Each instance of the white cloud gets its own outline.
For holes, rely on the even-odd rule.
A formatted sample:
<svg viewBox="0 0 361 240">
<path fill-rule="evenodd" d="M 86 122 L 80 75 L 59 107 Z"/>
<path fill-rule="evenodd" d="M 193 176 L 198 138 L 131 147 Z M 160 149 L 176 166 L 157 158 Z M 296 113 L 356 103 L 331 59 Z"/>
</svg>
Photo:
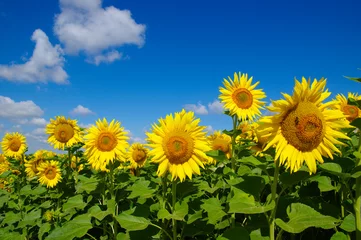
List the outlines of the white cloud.
<svg viewBox="0 0 361 240">
<path fill-rule="evenodd" d="M 26 137 L 34 139 L 42 143 L 47 143 L 47 136 L 45 132 L 45 128 L 37 128 L 35 129 L 29 133 L 26 133 L 25 135 Z"/>
<path fill-rule="evenodd" d="M 224 112 L 223 105 L 220 101 L 216 100 L 212 101 L 214 102 L 208 104 L 208 108 L 211 113 L 220 114 L 222 114 Z"/>
<path fill-rule="evenodd" d="M 87 124 L 79 123 L 79 125 L 80 127 L 85 129 L 89 128 L 94 124 Z"/>
<path fill-rule="evenodd" d="M 205 130 L 210 134 L 211 134 L 215 131 L 211 125 L 208 125 Z"/>
<path fill-rule="evenodd" d="M 120 10 L 112 6 L 103 8 L 101 0 L 60 0 L 61 13 L 55 16 L 54 32 L 60 41 L 64 45 L 64 49 L 67 54 L 75 55 L 81 52 L 85 53 L 89 57 L 88 61 L 97 64 L 104 62 L 110 62 L 120 58 L 120 53 L 112 51 L 116 48 L 129 44 L 134 44 L 140 47 L 145 43 L 145 25 L 136 23 L 129 10 Z"/>
<path fill-rule="evenodd" d="M 39 117 L 44 114 L 43 110 L 32 101 L 28 100 L 29 101 L 24 101 L 16 102 L 8 97 L 0 96 L 0 118 L 4 118 L 12 120 L 17 119 L 20 121 L 25 118 L 35 117 Z"/>
<path fill-rule="evenodd" d="M 192 111 L 197 114 L 204 115 L 208 114 L 208 111 L 206 107 L 200 103 L 196 104 L 198 105 L 194 104 L 188 104 L 184 105 L 185 110 L 190 111 Z"/>
<path fill-rule="evenodd" d="M 39 126 L 44 126 L 48 124 L 48 122 L 43 118 L 33 118 L 27 123 Z"/>
<path fill-rule="evenodd" d="M 67 73 L 63 70 L 64 60 L 62 51 L 59 45 L 54 46 L 50 43 L 48 37 L 42 30 L 38 29 L 34 31 L 31 40 L 37 43 L 32 55 L 28 61 L 23 64 L 0 65 L 0 79 L 2 78 L 14 82 L 19 82 L 32 83 L 41 82 L 45 83 L 49 81 L 54 82 L 58 84 L 64 84 L 68 83 L 67 79 L 68 77 Z"/>
<path fill-rule="evenodd" d="M 129 138 L 129 143 L 131 144 L 136 142 L 139 143 L 145 144 L 146 142 L 144 138 L 139 137 L 135 137 L 131 131 L 127 129 L 124 129 L 124 131 L 128 133 L 127 135 Z"/>
<path fill-rule="evenodd" d="M 77 107 L 73 109 L 70 113 L 74 115 L 90 115 L 95 113 L 93 112 L 88 108 L 85 107 L 81 105 L 78 105 Z"/>
</svg>

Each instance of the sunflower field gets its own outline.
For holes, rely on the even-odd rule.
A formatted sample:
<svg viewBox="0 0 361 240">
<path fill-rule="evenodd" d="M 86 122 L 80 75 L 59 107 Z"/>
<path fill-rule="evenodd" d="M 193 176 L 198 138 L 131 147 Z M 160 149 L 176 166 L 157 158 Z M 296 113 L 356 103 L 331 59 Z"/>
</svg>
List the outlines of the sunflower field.
<svg viewBox="0 0 361 240">
<path fill-rule="evenodd" d="M 88 129 L 79 128 L 77 120 L 56 116 L 45 128 L 49 144 L 55 149 L 64 151 L 64 155 L 41 149 L 33 153 L 28 153 L 26 138 L 20 133 L 7 133 L 1 141 L 0 170 L 0 240 L 33 239 L 63 240 L 78 239 L 142 239 L 158 239 L 169 240 L 188 239 L 247 240 L 304 239 L 361 240 L 361 97 L 357 93 L 339 94 L 333 99 L 329 99 L 331 94 L 326 87 L 326 79 L 296 79 L 293 94 L 282 93 L 283 99 L 273 101 L 266 107 L 266 94 L 248 74 L 235 73 L 233 78 L 224 79 L 219 97 L 230 120 L 230 125 L 219 131 L 208 133 L 193 112 L 184 110 L 167 115 L 154 122 L 144 144 L 138 143 L 129 144 L 129 137 L 119 121 L 100 119 Z M 272 114 L 261 116 L 263 108 Z"/>
</svg>

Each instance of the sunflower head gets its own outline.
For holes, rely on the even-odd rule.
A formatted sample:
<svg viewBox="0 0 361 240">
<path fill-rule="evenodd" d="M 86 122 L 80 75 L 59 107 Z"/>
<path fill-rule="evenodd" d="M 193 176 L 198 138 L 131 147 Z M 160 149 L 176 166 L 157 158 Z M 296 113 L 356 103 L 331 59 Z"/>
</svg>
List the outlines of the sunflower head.
<svg viewBox="0 0 361 240">
<path fill-rule="evenodd" d="M 5 172 L 9 170 L 10 170 L 10 164 L 9 162 L 4 155 L 5 154 L 0 154 L 0 175 Z"/>
<path fill-rule="evenodd" d="M 2 141 L 2 150 L 5 156 L 12 157 L 19 159 L 26 150 L 27 147 L 26 142 L 26 137 L 21 134 L 17 132 L 13 133 L 6 133 Z"/>
<path fill-rule="evenodd" d="M 342 94 L 338 94 L 336 97 L 337 102 L 338 100 L 338 104 L 336 104 L 334 108 L 342 111 L 346 117 L 346 119 L 350 122 L 351 122 L 356 119 L 361 117 L 361 109 L 354 105 L 349 105 L 347 100 L 351 98 L 357 101 L 361 100 L 361 96 L 360 96 L 357 94 L 352 93 L 348 93 L 348 97 L 347 98 Z"/>
<path fill-rule="evenodd" d="M 113 162 L 115 160 L 125 161 L 126 157 L 126 149 L 128 146 L 128 138 L 127 133 L 118 121 L 112 120 L 109 124 L 105 118 L 102 120 L 98 120 L 95 125 L 89 128 L 85 137 L 85 154 L 88 158 L 88 161 L 95 170 L 108 171 L 107 166 L 109 162 Z"/>
<path fill-rule="evenodd" d="M 77 157 L 73 155 L 71 159 L 71 165 L 70 165 L 72 169 L 78 172 L 82 171 L 84 168 L 84 164 L 79 164 L 80 162 L 80 158 Z"/>
<path fill-rule="evenodd" d="M 54 216 L 54 211 L 52 210 L 47 210 L 44 214 L 43 216 L 44 218 L 47 222 L 51 222 L 53 220 Z"/>
<path fill-rule="evenodd" d="M 210 145 L 213 150 L 219 150 L 223 152 L 227 157 L 229 159 L 231 158 L 232 150 L 232 146 L 231 141 L 232 141 L 231 137 L 219 131 L 215 131 L 214 133 L 208 136 L 208 140 Z"/>
<path fill-rule="evenodd" d="M 148 132 L 147 134 L 149 145 L 152 149 L 148 154 L 153 157 L 152 161 L 159 164 L 157 172 L 158 176 L 163 176 L 168 170 L 172 176 L 172 181 L 178 178 L 182 181 L 184 181 L 187 175 L 191 180 L 193 173 L 200 175 L 199 165 L 203 168 L 205 163 L 209 163 L 210 159 L 204 152 L 211 150 L 206 137 L 205 127 L 198 125 L 201 119 L 195 119 L 194 112 L 187 112 L 183 110 L 177 113 L 168 115 L 164 118 L 159 119 L 159 124 L 154 124 L 152 127 L 152 132 Z"/>
<path fill-rule="evenodd" d="M 133 169 L 136 169 L 140 167 L 143 167 L 146 162 L 147 157 L 148 153 L 148 149 L 143 145 L 139 143 L 133 143 L 130 147 L 127 158 L 130 162 L 131 163 L 130 167 Z"/>
<path fill-rule="evenodd" d="M 293 171 L 297 171 L 305 161 L 311 173 L 316 173 L 316 161 L 323 163 L 322 155 L 333 159 L 333 152 L 340 152 L 335 145 L 343 143 L 336 139 L 350 139 L 340 130 L 343 128 L 350 128 L 348 122 L 343 120 L 344 116 L 340 110 L 332 109 L 339 101 L 323 102 L 331 93 L 325 90 L 326 80 L 322 78 L 320 81 L 314 80 L 312 84 L 303 77 L 301 82 L 296 80 L 293 95 L 283 94 L 285 99 L 273 101 L 271 106 L 268 108 L 271 112 L 275 112 L 275 115 L 262 118 L 260 121 L 262 125 L 261 137 L 269 137 L 269 141 L 265 148 L 266 151 L 269 147 L 276 145 L 276 153 L 275 160 L 280 159 L 280 163 L 285 165 Z"/>
<path fill-rule="evenodd" d="M 263 109 L 262 105 L 266 104 L 260 100 L 266 97 L 265 93 L 260 89 L 255 89 L 259 82 L 252 85 L 252 77 L 248 78 L 248 74 L 234 73 L 234 79 L 229 78 L 228 80 L 224 79 L 224 87 L 220 87 L 220 91 L 221 93 L 219 97 L 222 103 L 224 103 L 224 107 L 230 110 L 231 116 L 236 114 L 241 121 L 252 120 L 257 116 L 261 115 L 260 109 Z"/>
<path fill-rule="evenodd" d="M 37 167 L 38 171 L 37 176 L 38 176 L 38 180 L 41 184 L 45 185 L 49 188 L 52 188 L 56 186 L 61 180 L 62 179 L 61 174 L 61 169 L 59 168 L 59 164 L 57 161 L 51 160 L 52 161 L 47 161 L 43 162 Z"/>
<path fill-rule="evenodd" d="M 27 161 L 25 161 L 25 172 L 26 172 L 28 177 L 31 178 L 37 176 L 38 170 L 38 166 L 42 163 L 50 158 L 54 157 L 56 154 L 53 152 L 45 150 L 39 150 L 34 153 L 34 157 L 31 159 Z"/>
<path fill-rule="evenodd" d="M 50 119 L 50 123 L 46 126 L 46 132 L 49 136 L 48 141 L 54 148 L 64 150 L 65 147 L 70 147 L 77 143 L 82 141 L 81 136 L 81 132 L 79 127 L 77 124 L 77 120 L 67 119 L 63 116 L 58 116 L 54 119 Z"/>
</svg>

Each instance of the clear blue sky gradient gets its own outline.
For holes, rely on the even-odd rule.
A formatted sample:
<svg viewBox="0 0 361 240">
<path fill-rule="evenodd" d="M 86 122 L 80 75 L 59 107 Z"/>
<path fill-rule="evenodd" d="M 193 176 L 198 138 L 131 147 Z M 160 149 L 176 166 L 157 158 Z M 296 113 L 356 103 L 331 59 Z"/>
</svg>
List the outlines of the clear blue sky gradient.
<svg viewBox="0 0 361 240">
<path fill-rule="evenodd" d="M 91 109 L 96 115 L 77 118 L 82 124 L 93 123 L 98 117 L 114 118 L 118 120 L 136 136 L 144 137 L 143 131 L 159 118 L 179 110 L 186 104 L 196 104 L 200 102 L 205 105 L 216 100 L 224 77 L 232 76 L 235 71 L 245 72 L 262 82 L 258 86 L 266 91 L 268 101 L 280 98 L 280 92 L 291 93 L 294 83 L 294 77 L 300 78 L 304 76 L 314 78 L 326 77 L 328 81 L 327 87 L 333 94 L 361 90 L 361 84 L 344 79 L 342 75 L 361 76 L 361 71 L 357 70 L 361 65 L 361 20 L 360 15 L 361 1 L 318 1 L 314 0 L 298 1 L 271 1 L 267 0 L 249 1 L 198 1 L 192 0 L 172 1 L 104 0 L 103 7 L 112 5 L 122 10 L 128 9 L 137 23 L 145 24 L 147 28 L 144 47 L 126 46 L 117 49 L 130 58 L 97 66 L 87 63 L 84 56 L 66 56 L 65 70 L 69 76 L 70 85 L 15 83 L 0 79 L 0 95 L 8 97 L 16 101 L 32 100 L 45 111 L 44 118 L 48 120 L 55 115 L 66 115 L 79 104 Z M 0 0 L 0 42 L 0 64 L 8 64 L 13 61 L 21 63 L 21 57 L 27 53 L 31 56 L 35 44 L 29 39 L 36 28 L 42 29 L 48 36 L 53 45 L 60 43 L 53 33 L 54 16 L 60 11 L 58 1 L 40 0 L 35 1 L 15 0 Z M 231 128 L 231 120 L 222 115 L 209 114 L 200 116 L 202 125 L 210 125 L 215 129 Z M 0 123 L 4 123 L 7 128 L 13 124 L 0 119 Z"/>
</svg>

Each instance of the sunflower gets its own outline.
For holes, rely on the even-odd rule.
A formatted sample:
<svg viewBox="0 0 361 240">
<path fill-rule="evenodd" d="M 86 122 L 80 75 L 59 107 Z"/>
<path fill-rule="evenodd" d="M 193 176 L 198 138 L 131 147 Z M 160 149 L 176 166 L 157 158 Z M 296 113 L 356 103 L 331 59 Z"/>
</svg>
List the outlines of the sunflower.
<svg viewBox="0 0 361 240">
<path fill-rule="evenodd" d="M 360 109 L 356 106 L 352 105 L 348 105 L 348 99 L 351 98 L 357 101 L 361 100 L 361 96 L 358 96 L 358 94 L 348 93 L 348 98 L 346 98 L 343 94 L 339 94 L 336 96 L 336 100 L 338 100 L 338 104 L 335 105 L 335 109 L 338 109 L 342 111 L 346 117 L 346 119 L 350 122 L 351 122 L 357 118 L 360 118 L 361 116 L 361 109 Z"/>
<path fill-rule="evenodd" d="M 52 160 L 50 161 L 43 162 L 36 168 L 38 169 L 38 173 L 37 174 L 39 178 L 38 180 L 41 184 L 45 185 L 49 188 L 55 187 L 61 180 L 62 179 L 61 174 L 61 170 L 59 167 L 59 163 L 56 161 Z"/>
<path fill-rule="evenodd" d="M 270 137 L 262 135 L 260 131 L 260 127 L 258 123 L 254 122 L 256 123 L 252 123 L 253 128 L 252 129 L 253 142 L 257 144 L 250 147 L 250 149 L 254 151 L 255 151 L 255 155 L 258 156 L 263 157 L 264 155 L 263 150 L 265 146 L 265 145 L 268 141 L 268 138 Z"/>
<path fill-rule="evenodd" d="M 0 175 L 5 172 L 9 170 L 10 170 L 10 164 L 9 162 L 4 155 L 5 154 L 0 154 Z"/>
<path fill-rule="evenodd" d="M 311 174 L 316 172 L 316 161 L 323 163 L 322 155 L 333 159 L 333 152 L 341 153 L 335 146 L 335 144 L 344 144 L 336 139 L 338 138 L 345 139 L 350 139 L 341 131 L 341 128 L 351 128 L 340 110 L 334 110 L 330 109 L 338 103 L 336 100 L 325 103 L 321 103 L 332 94 L 325 89 L 326 81 L 323 77 L 319 82 L 315 79 L 312 84 L 303 77 L 301 83 L 295 79 L 295 85 L 293 95 L 283 94 L 285 99 L 274 101 L 268 109 L 277 114 L 261 118 L 263 137 L 269 137 L 269 141 L 264 150 L 266 150 L 275 144 L 276 150 L 275 160 L 280 159 L 280 164 L 284 164 L 293 172 L 297 172 L 305 161 Z"/>
<path fill-rule="evenodd" d="M 147 158 L 148 153 L 148 149 L 144 147 L 145 146 L 139 143 L 133 143 L 130 148 L 127 155 L 128 155 L 127 158 L 130 162 L 131 163 L 130 168 L 136 169 L 144 166 L 145 163 Z"/>
<path fill-rule="evenodd" d="M 71 165 L 70 165 L 72 169 L 77 171 L 78 172 L 79 172 L 84 169 L 84 164 L 79 164 L 81 159 L 80 158 L 73 155 L 71 159 Z"/>
<path fill-rule="evenodd" d="M 232 141 L 231 137 L 219 131 L 215 131 L 213 134 L 209 135 L 207 139 L 208 139 L 210 145 L 213 150 L 219 150 L 223 152 L 229 160 L 231 158 L 232 150 Z"/>
<path fill-rule="evenodd" d="M 6 133 L 3 139 L 2 144 L 2 150 L 5 156 L 17 158 L 15 159 L 21 159 L 22 153 L 23 155 L 27 148 L 26 141 L 26 137 L 21 134 L 17 132 L 13 133 Z"/>
<path fill-rule="evenodd" d="M 85 138 L 85 154 L 88 158 L 88 161 L 95 170 L 108 171 L 106 168 L 109 162 L 113 162 L 116 158 L 121 161 L 125 161 L 126 155 L 126 149 L 128 146 L 127 139 L 128 141 L 129 137 L 125 135 L 127 134 L 121 126 L 120 122 L 113 120 L 109 124 L 105 118 L 102 120 L 98 120 L 95 125 L 89 128 L 87 135 L 83 138 Z"/>
<path fill-rule="evenodd" d="M 248 74 L 234 73 L 234 81 L 229 77 L 229 81 L 225 79 L 224 80 L 223 84 L 226 88 L 220 87 L 220 91 L 221 93 L 219 97 L 225 108 L 229 109 L 232 115 L 236 114 L 241 121 L 252 120 L 257 116 L 261 115 L 260 109 L 262 109 L 265 102 L 259 101 L 267 96 L 265 94 L 261 89 L 255 89 L 259 82 L 252 85 L 252 81 L 253 77 L 248 78 Z"/>
<path fill-rule="evenodd" d="M 28 177 L 31 178 L 36 176 L 39 171 L 38 170 L 38 166 L 43 162 L 49 158 L 55 157 L 56 154 L 50 151 L 44 150 L 39 150 L 34 153 L 34 157 L 31 159 L 27 161 L 25 161 L 25 172 L 26 172 Z"/>
<path fill-rule="evenodd" d="M 54 210 L 48 210 L 44 213 L 43 217 L 47 222 L 51 222 L 53 220 L 54 216 Z"/>
<path fill-rule="evenodd" d="M 168 169 L 172 176 L 172 180 L 179 178 L 182 182 L 187 176 L 191 179 L 193 173 L 200 175 L 199 165 L 204 169 L 204 163 L 208 163 L 210 158 L 204 153 L 211 150 L 206 137 L 205 127 L 198 125 L 201 119 L 194 119 L 194 112 L 187 112 L 183 109 L 182 111 L 174 114 L 167 115 L 165 119 L 159 119 L 159 124 L 154 124 L 152 127 L 152 132 L 147 134 L 149 145 L 152 149 L 148 154 L 153 157 L 151 162 L 159 163 L 157 174 L 162 177 Z"/>
<path fill-rule="evenodd" d="M 67 119 L 63 116 L 58 116 L 54 119 L 56 120 L 50 119 L 50 123 L 46 126 L 46 133 L 49 134 L 48 141 L 55 149 L 60 149 L 64 150 L 65 147 L 70 147 L 75 144 L 82 141 L 81 140 L 81 132 L 79 127 L 77 124 L 77 120 Z"/>
</svg>

